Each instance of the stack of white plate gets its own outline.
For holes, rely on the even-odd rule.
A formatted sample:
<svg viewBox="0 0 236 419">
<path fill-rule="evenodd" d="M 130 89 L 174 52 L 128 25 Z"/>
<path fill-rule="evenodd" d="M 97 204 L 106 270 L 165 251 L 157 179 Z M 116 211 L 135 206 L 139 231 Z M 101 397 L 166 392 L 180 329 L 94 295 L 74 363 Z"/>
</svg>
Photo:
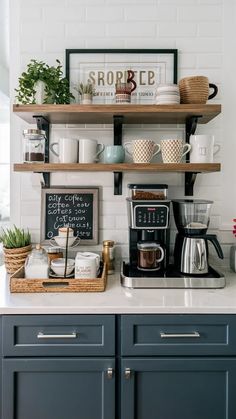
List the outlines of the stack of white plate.
<svg viewBox="0 0 236 419">
<path fill-rule="evenodd" d="M 161 84 L 157 87 L 156 96 L 156 104 L 179 104 L 180 102 L 180 94 L 178 85 L 174 84 Z"/>
</svg>

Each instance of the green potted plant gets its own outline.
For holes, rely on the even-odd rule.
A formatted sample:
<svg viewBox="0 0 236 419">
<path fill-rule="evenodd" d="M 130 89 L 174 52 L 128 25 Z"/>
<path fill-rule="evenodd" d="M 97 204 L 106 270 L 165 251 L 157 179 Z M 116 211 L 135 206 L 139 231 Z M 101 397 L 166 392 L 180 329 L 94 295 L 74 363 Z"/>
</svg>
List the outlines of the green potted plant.
<svg viewBox="0 0 236 419">
<path fill-rule="evenodd" d="M 78 86 L 75 86 L 75 90 L 79 93 L 80 97 L 80 103 L 83 104 L 92 104 L 93 96 L 95 96 L 95 89 L 94 84 L 88 81 L 87 83 L 83 83 L 81 82 Z"/>
<path fill-rule="evenodd" d="M 68 80 L 63 77 L 62 66 L 59 60 L 55 61 L 59 64 L 56 66 L 50 66 L 42 61 L 38 61 L 33 58 L 27 66 L 27 70 L 19 77 L 19 88 L 14 90 L 17 92 L 16 98 L 18 103 L 25 104 L 69 104 L 71 99 L 75 97 L 70 93 Z"/>
<path fill-rule="evenodd" d="M 5 264 L 7 273 L 12 274 L 22 266 L 24 265 L 25 260 L 27 256 L 30 252 L 32 248 L 31 243 L 31 236 L 29 231 L 24 231 L 24 229 L 20 229 L 15 226 L 11 229 L 5 229 L 7 230 L 2 229 L 0 236 L 0 242 L 3 242 L 4 260 Z"/>
</svg>

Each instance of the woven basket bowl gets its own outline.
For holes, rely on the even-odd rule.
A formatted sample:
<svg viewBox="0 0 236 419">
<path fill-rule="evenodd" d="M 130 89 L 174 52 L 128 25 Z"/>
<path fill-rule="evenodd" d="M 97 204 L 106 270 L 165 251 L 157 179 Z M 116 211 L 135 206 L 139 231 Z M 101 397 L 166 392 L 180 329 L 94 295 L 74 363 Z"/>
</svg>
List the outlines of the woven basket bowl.
<svg viewBox="0 0 236 419">
<path fill-rule="evenodd" d="M 206 104 L 209 94 L 209 81 L 207 77 L 203 76 L 191 76 L 193 77 L 188 77 L 184 78 L 179 81 L 179 87 L 180 91 L 181 103 L 186 104 Z"/>
<path fill-rule="evenodd" d="M 12 249 L 3 248 L 4 252 L 4 261 L 7 273 L 11 274 L 15 272 L 17 270 L 24 265 L 25 261 L 26 258 L 32 249 L 32 245 L 29 245 L 24 247 Z"/>
</svg>

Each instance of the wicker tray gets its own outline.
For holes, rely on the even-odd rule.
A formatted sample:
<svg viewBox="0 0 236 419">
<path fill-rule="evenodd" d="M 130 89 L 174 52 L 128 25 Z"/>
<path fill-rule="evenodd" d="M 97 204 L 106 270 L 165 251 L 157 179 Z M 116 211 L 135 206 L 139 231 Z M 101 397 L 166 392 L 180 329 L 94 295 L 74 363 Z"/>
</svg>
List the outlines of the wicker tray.
<svg viewBox="0 0 236 419">
<path fill-rule="evenodd" d="M 107 272 L 106 265 L 105 263 L 101 269 L 101 276 L 93 279 L 86 279 L 64 278 L 33 279 L 25 279 L 24 267 L 22 267 L 10 276 L 10 291 L 13 293 L 34 293 L 57 292 L 101 292 L 105 291 L 107 280 Z"/>
</svg>

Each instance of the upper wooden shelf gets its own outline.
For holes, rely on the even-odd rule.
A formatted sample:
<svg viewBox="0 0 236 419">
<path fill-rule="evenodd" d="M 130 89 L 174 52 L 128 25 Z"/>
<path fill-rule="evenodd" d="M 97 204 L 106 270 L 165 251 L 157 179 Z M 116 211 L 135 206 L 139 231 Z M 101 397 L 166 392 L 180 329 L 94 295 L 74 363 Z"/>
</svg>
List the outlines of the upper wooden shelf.
<svg viewBox="0 0 236 419">
<path fill-rule="evenodd" d="M 49 163 L 25 163 L 21 164 L 17 163 L 18 164 L 14 164 L 14 171 L 21 172 L 50 172 L 67 171 L 74 172 L 78 171 L 85 172 L 93 171 L 108 172 L 176 172 L 183 173 L 187 172 L 200 173 L 215 172 L 220 171 L 221 163 L 186 163 L 168 164 L 160 163 L 138 164 L 130 163 L 108 164 L 97 163 L 91 164 L 81 164 L 77 163 L 73 164 Z"/>
<path fill-rule="evenodd" d="M 35 123 L 34 116 L 44 116 L 50 123 L 57 124 L 96 124 L 100 123 L 109 124 L 113 123 L 113 116 L 123 116 L 123 123 L 132 124 L 181 124 L 185 123 L 187 118 L 193 116 L 202 116 L 198 119 L 198 123 L 203 124 L 207 123 L 221 113 L 221 105 L 217 104 L 195 105 L 187 105 L 183 104 L 179 105 L 123 105 L 119 104 L 105 105 L 88 105 L 72 104 L 70 105 L 13 105 L 13 112 L 30 124 Z"/>
</svg>

